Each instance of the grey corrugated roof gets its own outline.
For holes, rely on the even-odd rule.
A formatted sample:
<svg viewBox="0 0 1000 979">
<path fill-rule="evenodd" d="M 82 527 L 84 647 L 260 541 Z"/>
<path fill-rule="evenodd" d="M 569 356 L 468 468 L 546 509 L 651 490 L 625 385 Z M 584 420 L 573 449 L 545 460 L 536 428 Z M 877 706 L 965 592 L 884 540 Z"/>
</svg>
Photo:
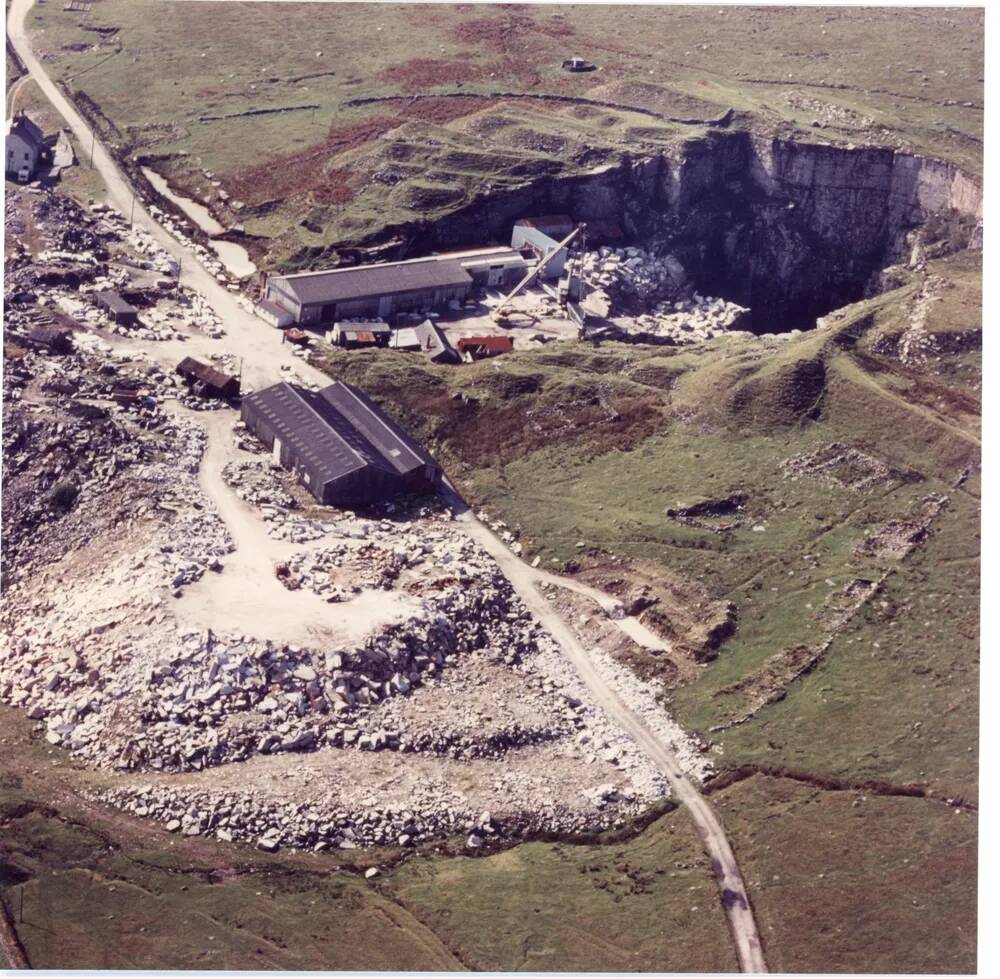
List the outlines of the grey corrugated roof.
<svg viewBox="0 0 1000 979">
<path fill-rule="evenodd" d="M 393 474 L 406 474 L 432 460 L 358 390 L 342 382 L 337 382 L 317 393 L 284 382 L 245 397 L 244 402 L 264 416 L 281 441 L 315 473 L 321 486 L 360 469 L 372 466 Z"/>
<path fill-rule="evenodd" d="M 315 473 L 321 485 L 369 465 L 368 460 L 349 445 L 327 422 L 311 403 L 305 390 L 286 383 L 280 383 L 245 397 L 244 402 L 265 418 L 282 443 Z"/>
<path fill-rule="evenodd" d="M 338 328 L 342 332 L 356 332 L 360 331 L 381 334 L 390 332 L 390 328 L 388 324 L 383 321 L 342 321 L 335 324 L 335 328 Z"/>
<path fill-rule="evenodd" d="M 397 329 L 393 334 L 389 346 L 396 349 L 417 349 L 433 358 L 445 354 L 457 361 L 460 357 L 443 331 L 430 320 L 425 320 L 419 325 Z"/>
<path fill-rule="evenodd" d="M 376 455 L 375 464 L 402 475 L 433 462 L 432 458 L 414 442 L 390 419 L 358 389 L 342 382 L 337 382 L 317 393 L 333 410 L 332 416 L 339 416 L 343 421 L 343 425 L 337 427 L 337 432 L 347 439 L 352 435 Z"/>
<path fill-rule="evenodd" d="M 330 303 L 417 290 L 465 285 L 471 283 L 471 277 L 458 260 L 429 259 L 425 261 L 395 263 L 273 277 L 301 303 Z"/>
<path fill-rule="evenodd" d="M 26 115 L 22 113 L 7 122 L 6 135 L 17 135 L 39 148 L 43 147 L 45 142 L 44 134 L 40 127 Z"/>
<path fill-rule="evenodd" d="M 108 309 L 117 313 L 124 313 L 137 312 L 136 308 L 130 304 L 116 292 L 109 290 L 94 293 L 95 298 Z"/>
</svg>

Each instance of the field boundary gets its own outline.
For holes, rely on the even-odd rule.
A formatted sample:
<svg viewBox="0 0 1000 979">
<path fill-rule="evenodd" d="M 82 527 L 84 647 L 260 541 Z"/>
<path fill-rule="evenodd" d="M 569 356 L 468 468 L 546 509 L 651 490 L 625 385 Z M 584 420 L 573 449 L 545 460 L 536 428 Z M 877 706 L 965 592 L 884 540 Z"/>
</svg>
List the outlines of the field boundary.
<svg viewBox="0 0 1000 979">
<path fill-rule="evenodd" d="M 651 109 L 610 101 L 547 93 L 535 93 L 500 91 L 462 92 L 420 93 L 409 95 L 393 95 L 356 98 L 341 103 L 342 107 L 354 107 L 393 102 L 411 102 L 434 99 L 473 99 L 492 98 L 506 100 L 529 100 L 595 107 L 642 114 L 663 122 L 685 125 L 704 125 L 722 127 L 728 126 L 736 112 L 731 107 L 718 117 L 707 119 L 670 117 Z"/>
<path fill-rule="evenodd" d="M 864 780 L 853 780 L 832 776 L 822 775 L 776 766 L 748 763 L 722 772 L 703 783 L 702 790 L 705 795 L 710 795 L 757 775 L 791 780 L 828 791 L 864 791 L 874 795 L 918 798 L 942 803 L 954 808 L 974 813 L 978 813 L 978 804 L 959 798 L 945 797 L 933 791 L 924 783 L 906 783 L 898 785 L 878 779 Z"/>
</svg>

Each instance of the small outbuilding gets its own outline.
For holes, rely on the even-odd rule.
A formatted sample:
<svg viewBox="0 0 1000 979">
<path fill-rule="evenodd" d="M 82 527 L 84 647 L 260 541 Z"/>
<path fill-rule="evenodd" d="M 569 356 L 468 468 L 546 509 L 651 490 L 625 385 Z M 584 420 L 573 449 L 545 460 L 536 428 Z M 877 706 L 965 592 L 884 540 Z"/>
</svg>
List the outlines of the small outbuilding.
<svg viewBox="0 0 1000 979">
<path fill-rule="evenodd" d="M 597 65 L 581 57 L 575 56 L 565 59 L 562 63 L 562 69 L 573 72 L 587 72 L 596 70 Z"/>
<path fill-rule="evenodd" d="M 389 346 L 391 333 L 390 328 L 385 322 L 380 321 L 352 322 L 336 323 L 329 336 L 331 344 L 348 349 L 355 349 L 367 347 L 384 347 Z"/>
<path fill-rule="evenodd" d="M 554 252 L 558 252 L 546 265 L 542 277 L 548 279 L 557 279 L 562 275 L 567 257 L 567 247 L 559 248 L 559 242 L 567 237 L 576 226 L 570 216 L 563 214 L 555 214 L 536 217 L 521 218 L 513 225 L 511 245 L 515 250 L 531 252 L 539 262 Z"/>
<path fill-rule="evenodd" d="M 74 348 L 72 337 L 72 332 L 69 328 L 61 327 L 51 324 L 35 324 L 23 339 L 25 346 L 38 352 L 53 354 L 67 354 L 72 352 Z"/>
<path fill-rule="evenodd" d="M 452 345 L 442 329 L 428 319 L 418 325 L 400 328 L 393 331 L 389 346 L 393 349 L 402 351 L 423 353 L 432 361 L 438 363 L 458 363 L 461 359 L 459 354 Z"/>
<path fill-rule="evenodd" d="M 360 390 L 340 381 L 316 392 L 284 382 L 243 397 L 241 416 L 250 431 L 270 450 L 275 461 L 295 473 L 317 501 L 324 504 L 355 505 L 371 504 L 403 492 L 433 490 L 441 481 L 441 470 L 434 460 Z"/>
<path fill-rule="evenodd" d="M 276 328 L 284 328 L 290 326 L 294 321 L 293 315 L 276 304 L 266 299 L 259 299 L 254 308 L 255 314 L 270 325 Z"/>
<path fill-rule="evenodd" d="M 457 345 L 460 355 L 464 361 L 469 362 L 490 358 L 512 352 L 514 348 L 512 337 L 495 334 L 494 336 L 477 336 L 460 338 Z"/>
<path fill-rule="evenodd" d="M 191 357 L 186 357 L 177 365 L 176 373 L 183 377 L 191 386 L 193 393 L 201 397 L 211 397 L 228 400 L 239 396 L 241 386 L 240 379 Z"/>
<path fill-rule="evenodd" d="M 93 300 L 98 307 L 106 311 L 114 323 L 118 325 L 132 325 L 136 323 L 138 318 L 138 311 L 119 294 L 113 291 L 108 290 L 93 293 Z"/>
</svg>

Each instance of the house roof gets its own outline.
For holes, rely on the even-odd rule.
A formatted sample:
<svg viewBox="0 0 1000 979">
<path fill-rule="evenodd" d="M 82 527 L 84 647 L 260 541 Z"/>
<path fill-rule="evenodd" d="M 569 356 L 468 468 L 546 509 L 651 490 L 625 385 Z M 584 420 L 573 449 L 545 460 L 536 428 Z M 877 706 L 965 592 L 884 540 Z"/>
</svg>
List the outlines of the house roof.
<svg viewBox="0 0 1000 979">
<path fill-rule="evenodd" d="M 17 114 L 11 119 L 7 121 L 6 130 L 6 136 L 17 135 L 36 146 L 36 148 L 42 148 L 45 144 L 45 138 L 41 129 L 27 116 L 22 112 Z"/>
<path fill-rule="evenodd" d="M 260 412 L 281 440 L 317 474 L 322 485 L 359 470 L 371 466 L 396 475 L 403 475 L 434 461 L 359 390 L 342 382 L 337 382 L 318 392 L 312 392 L 283 382 L 245 397 L 244 404 Z"/>
<path fill-rule="evenodd" d="M 450 259 L 427 259 L 422 260 L 364 266 L 326 271 L 272 277 L 272 282 L 291 294 L 301 303 L 331 303 L 418 290 L 467 285 L 472 281 L 470 276 L 462 267 L 460 262 Z"/>
<path fill-rule="evenodd" d="M 34 341 L 46 344 L 59 343 L 63 342 L 72 338 L 72 332 L 69 328 L 48 324 L 34 324 L 28 334 L 28 338 Z"/>
</svg>

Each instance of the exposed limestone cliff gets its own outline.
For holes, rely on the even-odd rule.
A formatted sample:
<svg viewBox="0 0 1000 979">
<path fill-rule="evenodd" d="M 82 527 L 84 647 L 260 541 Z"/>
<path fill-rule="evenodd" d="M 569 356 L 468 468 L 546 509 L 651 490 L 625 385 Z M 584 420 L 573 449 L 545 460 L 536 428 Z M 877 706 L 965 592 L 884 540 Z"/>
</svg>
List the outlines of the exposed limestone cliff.
<svg viewBox="0 0 1000 979">
<path fill-rule="evenodd" d="M 508 238 L 513 221 L 524 215 L 565 212 L 605 233 L 610 225 L 619 228 L 628 241 L 668 242 L 701 291 L 751 307 L 755 328 L 773 330 L 810 326 L 818 315 L 860 298 L 875 272 L 901 259 L 907 232 L 922 224 L 929 214 L 951 209 L 978 220 L 982 214 L 982 190 L 978 182 L 949 163 L 881 148 L 847 148 L 761 136 L 744 131 L 715 131 L 657 155 L 626 156 L 581 175 L 529 177 L 520 188 L 487 192 L 435 221 L 392 228 L 387 253 L 408 255 Z"/>
</svg>

